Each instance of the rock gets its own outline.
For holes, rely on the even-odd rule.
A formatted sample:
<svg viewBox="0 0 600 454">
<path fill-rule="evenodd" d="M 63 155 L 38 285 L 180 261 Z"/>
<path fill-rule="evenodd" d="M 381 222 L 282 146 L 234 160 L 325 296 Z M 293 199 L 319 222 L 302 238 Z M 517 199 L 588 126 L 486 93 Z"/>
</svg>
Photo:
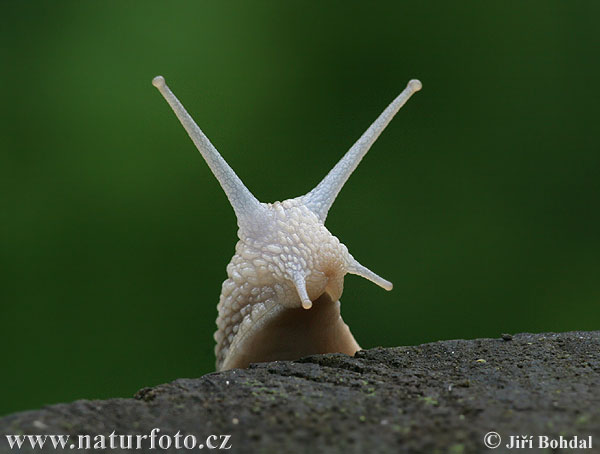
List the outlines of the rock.
<svg viewBox="0 0 600 454">
<path fill-rule="evenodd" d="M 10 415 L 0 419 L 2 434 L 71 434 L 66 446 L 78 443 L 77 434 L 89 434 L 92 447 L 104 434 L 106 447 L 110 448 L 110 434 L 114 431 L 113 446 L 120 446 L 119 435 L 132 435 L 132 446 L 136 447 L 136 434 L 149 436 L 140 440 L 143 452 L 150 452 L 150 433 L 155 427 L 156 452 L 184 452 L 184 436 L 193 435 L 206 447 L 208 435 L 218 435 L 208 440 L 211 447 L 226 442 L 230 453 L 447 453 L 451 454 L 488 452 L 483 437 L 493 430 L 502 438 L 502 446 L 494 452 L 506 452 L 510 435 L 532 435 L 533 447 L 538 447 L 539 435 L 565 442 L 594 442 L 593 449 L 586 452 L 600 452 L 600 331 L 553 334 L 515 334 L 509 342 L 502 339 L 451 340 L 410 347 L 376 348 L 358 352 L 354 358 L 339 354 L 317 355 L 298 360 L 256 364 L 247 369 L 213 373 L 194 379 L 180 379 L 171 383 L 140 390 L 133 399 L 83 400 Z M 5 436 L 0 441 L 0 452 L 11 452 Z M 48 437 L 43 451 L 37 448 L 35 452 L 55 452 Z M 170 440 L 170 450 L 157 449 L 162 435 L 163 447 Z M 12 452 L 28 452 L 29 439 L 25 439 L 24 448 Z M 487 438 L 488 443 L 496 443 L 499 439 L 493 435 Z M 108 452 L 132 452 L 117 449 Z"/>
</svg>

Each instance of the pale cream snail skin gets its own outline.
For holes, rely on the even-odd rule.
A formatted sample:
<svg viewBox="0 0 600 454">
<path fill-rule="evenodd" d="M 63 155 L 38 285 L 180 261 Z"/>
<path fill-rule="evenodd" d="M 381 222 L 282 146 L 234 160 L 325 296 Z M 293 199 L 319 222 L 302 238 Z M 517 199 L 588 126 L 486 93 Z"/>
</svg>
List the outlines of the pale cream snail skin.
<svg viewBox="0 0 600 454">
<path fill-rule="evenodd" d="M 398 111 L 414 93 L 423 87 L 419 80 L 411 80 L 408 84 L 318 185 L 307 194 L 281 202 L 263 203 L 256 199 L 214 147 L 166 84 L 163 76 L 156 76 L 152 82 L 169 104 L 219 182 L 231 204 L 237 217 L 239 239 L 233 257 L 227 267 L 228 278 L 223 282 L 218 308 L 215 355 L 217 370 L 248 367 L 249 363 L 293 359 L 312 354 L 337 352 L 352 355 L 361 349 L 340 314 L 340 297 L 343 290 L 344 276 L 348 273 L 361 276 L 388 290 L 392 290 L 392 283 L 382 278 L 359 263 L 348 251 L 347 247 L 328 231 L 324 224 L 329 210 L 344 184 L 378 137 Z"/>
</svg>

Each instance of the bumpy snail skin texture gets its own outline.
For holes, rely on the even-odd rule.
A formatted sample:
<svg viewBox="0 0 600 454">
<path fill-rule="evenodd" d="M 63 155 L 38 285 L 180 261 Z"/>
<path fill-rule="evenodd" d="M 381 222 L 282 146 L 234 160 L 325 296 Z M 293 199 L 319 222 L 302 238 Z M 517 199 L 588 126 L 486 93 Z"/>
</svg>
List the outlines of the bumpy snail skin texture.
<svg viewBox="0 0 600 454">
<path fill-rule="evenodd" d="M 387 290 L 392 290 L 392 284 L 360 264 L 348 251 L 347 247 L 328 231 L 324 224 L 329 210 L 342 187 L 375 141 L 393 117 L 412 95 L 422 87 L 418 80 L 411 80 L 405 89 L 384 111 L 318 185 L 305 195 L 281 202 L 261 203 L 251 193 L 210 142 L 166 84 L 163 76 L 156 76 L 152 82 L 170 105 L 224 190 L 237 216 L 239 241 L 236 246 L 235 254 L 227 267 L 228 278 L 223 282 L 218 308 L 215 355 L 217 371 L 246 366 L 253 362 L 294 359 L 311 354 L 337 352 L 353 355 L 360 348 L 341 317 L 339 299 L 343 290 L 344 276 L 348 273 L 362 276 Z"/>
</svg>

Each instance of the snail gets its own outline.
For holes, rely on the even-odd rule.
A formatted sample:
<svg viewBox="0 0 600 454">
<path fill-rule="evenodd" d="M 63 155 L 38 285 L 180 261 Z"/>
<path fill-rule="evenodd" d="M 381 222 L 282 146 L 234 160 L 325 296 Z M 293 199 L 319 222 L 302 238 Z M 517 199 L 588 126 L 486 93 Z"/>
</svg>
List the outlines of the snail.
<svg viewBox="0 0 600 454">
<path fill-rule="evenodd" d="M 343 291 L 344 277 L 347 273 L 362 276 L 388 291 L 392 289 L 392 284 L 359 263 L 348 250 L 324 225 L 328 212 L 342 187 L 375 141 L 397 112 L 413 94 L 423 87 L 419 80 L 410 80 L 406 87 L 383 112 L 317 186 L 306 194 L 283 202 L 263 203 L 257 200 L 214 147 L 167 85 L 163 76 L 156 76 L 152 82 L 168 103 L 207 163 L 228 197 L 237 218 L 239 240 L 233 257 L 227 267 L 228 278 L 223 282 L 218 308 L 215 354 L 217 371 L 247 367 L 250 363 L 294 359 L 317 353 L 344 353 L 353 356 L 360 348 L 341 316 L 339 299 Z"/>
</svg>

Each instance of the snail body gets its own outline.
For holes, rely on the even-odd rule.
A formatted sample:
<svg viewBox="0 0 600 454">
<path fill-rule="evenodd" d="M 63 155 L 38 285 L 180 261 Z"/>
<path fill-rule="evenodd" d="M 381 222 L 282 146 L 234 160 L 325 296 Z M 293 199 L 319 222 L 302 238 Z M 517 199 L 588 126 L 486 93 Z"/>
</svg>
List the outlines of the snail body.
<svg viewBox="0 0 600 454">
<path fill-rule="evenodd" d="M 246 366 L 253 362 L 294 359 L 311 354 L 337 352 L 353 355 L 360 348 L 341 316 L 339 299 L 343 290 L 344 276 L 349 273 L 362 276 L 387 290 L 392 290 L 392 284 L 360 264 L 340 241 L 328 231 L 324 224 L 327 214 L 343 185 L 374 142 L 396 113 L 413 93 L 421 89 L 421 82 L 412 79 L 404 91 L 395 99 L 318 185 L 306 195 L 276 203 L 261 203 L 251 193 L 202 132 L 166 84 L 163 76 L 157 76 L 152 81 L 170 105 L 224 190 L 236 214 L 239 240 L 233 257 L 227 268 L 228 278 L 223 282 L 218 307 L 215 355 L 217 371 Z"/>
</svg>

